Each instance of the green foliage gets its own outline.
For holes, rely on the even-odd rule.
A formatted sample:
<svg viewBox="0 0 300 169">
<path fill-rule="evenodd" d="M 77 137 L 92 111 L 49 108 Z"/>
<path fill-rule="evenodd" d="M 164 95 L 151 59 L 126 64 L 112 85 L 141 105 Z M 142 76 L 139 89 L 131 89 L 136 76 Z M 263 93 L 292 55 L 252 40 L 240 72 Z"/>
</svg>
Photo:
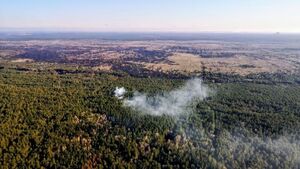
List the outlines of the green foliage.
<svg viewBox="0 0 300 169">
<path fill-rule="evenodd" d="M 128 97 L 135 91 L 145 92 L 150 95 L 174 89 L 182 84 L 182 80 L 147 78 L 121 77 L 108 74 L 69 74 L 59 75 L 46 72 L 24 72 L 2 69 L 0 73 L 0 164 L 1 168 L 135 168 L 220 168 L 224 167 L 235 168 L 247 167 L 258 168 L 271 167 L 258 159 L 245 164 L 242 159 L 233 159 L 225 157 L 230 155 L 218 148 L 214 154 L 204 142 L 201 133 L 207 134 L 212 133 L 218 137 L 212 140 L 212 145 L 217 143 L 226 131 L 231 131 L 242 125 L 252 135 L 260 137 L 276 137 L 286 133 L 296 133 L 300 128 L 300 87 L 296 84 L 276 84 L 234 83 L 208 84 L 215 89 L 215 94 L 203 102 L 197 102 L 193 104 L 194 112 L 185 118 L 179 120 L 167 116 L 155 117 L 136 112 L 122 106 L 122 102 L 113 96 L 114 87 L 123 86 L 129 90 Z M 175 137 L 170 137 L 171 133 L 175 133 Z M 186 133 L 187 138 L 183 138 Z"/>
</svg>

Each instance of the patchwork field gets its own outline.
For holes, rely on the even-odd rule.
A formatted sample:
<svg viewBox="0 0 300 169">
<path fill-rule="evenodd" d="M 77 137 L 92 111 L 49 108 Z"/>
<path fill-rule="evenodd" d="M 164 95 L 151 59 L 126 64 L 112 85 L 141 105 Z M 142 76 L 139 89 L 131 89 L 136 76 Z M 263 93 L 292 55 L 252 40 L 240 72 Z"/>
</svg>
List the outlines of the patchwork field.
<svg viewBox="0 0 300 169">
<path fill-rule="evenodd" d="M 280 72 L 289 73 L 295 73 L 299 72 L 300 59 L 300 46 L 285 42 L 273 44 L 267 43 L 230 42 L 212 41 L 165 41 L 161 40 L 143 41 L 124 41 L 102 40 L 38 40 L 12 41 L 2 40 L 0 43 L 0 61 L 3 63 L 43 63 L 60 64 L 77 65 L 85 67 L 93 67 L 93 70 L 102 70 L 106 71 L 115 70 L 120 70 L 129 73 L 132 71 L 142 71 L 147 70 L 155 72 L 189 74 L 197 74 L 205 72 L 245 75 L 260 73 L 276 73 Z"/>
</svg>

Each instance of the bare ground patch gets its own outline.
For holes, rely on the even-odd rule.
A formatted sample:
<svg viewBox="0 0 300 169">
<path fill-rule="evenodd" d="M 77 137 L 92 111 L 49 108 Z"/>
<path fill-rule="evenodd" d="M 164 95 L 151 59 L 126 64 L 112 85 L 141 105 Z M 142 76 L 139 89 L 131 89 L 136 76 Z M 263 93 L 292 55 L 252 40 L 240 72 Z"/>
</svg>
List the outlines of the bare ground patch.
<svg viewBox="0 0 300 169">
<path fill-rule="evenodd" d="M 213 72 L 232 73 L 236 74 L 245 75 L 254 73 L 271 72 L 271 73 L 280 71 L 285 72 L 291 72 L 298 68 L 294 64 L 290 62 L 285 60 L 281 60 L 277 58 L 270 58 L 272 57 L 262 59 L 241 55 L 236 55 L 230 58 L 203 58 L 199 56 L 191 54 L 181 53 L 175 53 L 167 59 L 175 64 L 159 63 L 158 64 L 152 63 L 141 63 L 148 69 L 155 70 L 159 70 L 167 72 L 168 71 L 175 71 L 188 72 L 188 73 L 206 70 L 207 71 Z"/>
</svg>

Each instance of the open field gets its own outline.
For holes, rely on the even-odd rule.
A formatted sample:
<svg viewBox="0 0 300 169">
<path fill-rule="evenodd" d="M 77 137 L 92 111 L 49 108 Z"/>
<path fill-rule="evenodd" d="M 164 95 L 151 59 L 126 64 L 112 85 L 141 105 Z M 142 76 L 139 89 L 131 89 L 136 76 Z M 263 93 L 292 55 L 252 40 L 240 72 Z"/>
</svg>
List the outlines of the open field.
<svg viewBox="0 0 300 169">
<path fill-rule="evenodd" d="M 61 64 L 78 65 L 88 67 L 94 67 L 94 71 L 98 68 L 107 67 L 103 70 L 112 70 L 116 71 L 121 70 L 130 73 L 130 69 L 148 70 L 155 72 L 162 72 L 166 73 L 175 72 L 185 74 L 198 74 L 202 72 L 223 73 L 246 75 L 260 73 L 276 73 L 280 72 L 289 73 L 295 73 L 299 72 L 300 59 L 300 45 L 285 42 L 272 44 L 267 42 L 265 43 L 234 42 L 211 41 L 202 41 L 198 40 L 192 41 L 157 40 L 131 41 L 101 40 L 82 40 L 23 40 L 16 41 L 0 40 L 0 61 L 3 63 L 20 63 L 24 62 Z"/>
</svg>

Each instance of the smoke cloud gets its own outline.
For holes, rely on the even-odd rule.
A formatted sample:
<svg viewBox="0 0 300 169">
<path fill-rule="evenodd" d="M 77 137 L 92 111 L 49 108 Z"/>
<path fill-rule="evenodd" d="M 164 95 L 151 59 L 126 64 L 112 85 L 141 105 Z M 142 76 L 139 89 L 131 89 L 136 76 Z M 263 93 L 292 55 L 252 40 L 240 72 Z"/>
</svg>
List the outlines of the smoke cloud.
<svg viewBox="0 0 300 169">
<path fill-rule="evenodd" d="M 185 85 L 179 89 L 168 92 L 161 95 L 157 95 L 153 97 L 148 97 L 147 95 L 137 92 L 135 92 L 133 97 L 129 99 L 124 100 L 124 105 L 145 113 L 156 116 L 167 115 L 175 116 L 183 114 L 188 112 L 187 109 L 188 105 L 192 100 L 197 99 L 202 100 L 208 96 L 209 92 L 209 88 L 203 85 L 201 79 L 194 79 L 187 81 Z"/>
<path fill-rule="evenodd" d="M 240 165 L 248 162 L 248 165 L 251 165 L 250 161 L 254 163 L 263 163 L 264 168 L 300 168 L 300 141 L 297 135 L 289 134 L 291 135 L 282 135 L 277 138 L 266 137 L 250 136 L 244 133 L 248 133 L 247 129 L 241 129 L 235 133 L 224 131 L 222 136 L 218 138 L 218 144 L 214 145 L 213 148 L 216 152 L 212 152 L 217 160 L 219 160 L 226 157 L 227 161 L 238 161 Z M 254 168 L 247 166 L 250 168 Z"/>
<path fill-rule="evenodd" d="M 115 97 L 117 97 L 119 99 L 123 99 L 123 98 L 126 93 L 126 89 L 123 87 L 118 88 L 120 87 L 116 87 L 115 91 L 114 92 Z"/>
</svg>

